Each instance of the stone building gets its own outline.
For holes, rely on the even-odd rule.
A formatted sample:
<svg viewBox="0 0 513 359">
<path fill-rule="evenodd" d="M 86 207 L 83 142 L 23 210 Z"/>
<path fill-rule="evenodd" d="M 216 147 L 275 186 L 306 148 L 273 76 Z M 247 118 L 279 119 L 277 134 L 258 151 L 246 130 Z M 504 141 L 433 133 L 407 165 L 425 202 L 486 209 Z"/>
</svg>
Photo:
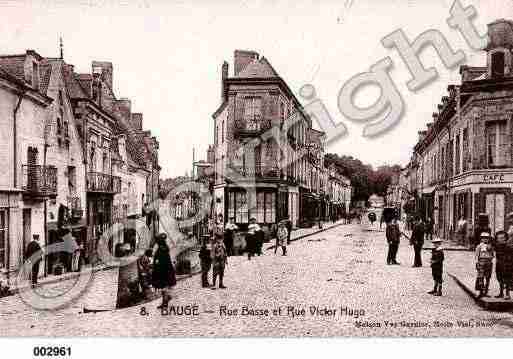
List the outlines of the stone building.
<svg viewBox="0 0 513 359">
<path fill-rule="evenodd" d="M 116 98 L 113 91 L 113 68 L 112 63 L 93 61 L 91 74 L 76 74 L 73 67 L 61 58 L 44 57 L 32 50 L 27 50 L 25 54 L 0 56 L 0 75 L 5 83 L 0 98 L 2 109 L 8 112 L 0 122 L 3 136 L 0 140 L 7 163 L 14 163 L 0 187 L 0 193 L 9 194 L 5 198 L 0 196 L 0 223 L 3 227 L 3 236 L 0 240 L 0 268 L 5 272 L 15 272 L 23 260 L 24 249 L 34 234 L 39 234 L 44 246 L 62 241 L 63 230 L 70 229 L 79 243 L 84 245 L 86 262 L 94 264 L 98 260 L 96 252 L 100 235 L 116 222 L 122 222 L 128 228 L 127 220 L 148 214 L 150 226 L 156 225 L 158 202 L 153 205 L 156 210 L 143 212 L 143 205 L 157 197 L 160 168 L 158 164 L 158 141 L 142 128 L 142 114 L 132 113 L 129 100 Z M 53 272 L 54 265 L 60 262 L 69 270 L 70 264 L 65 255 L 47 255 L 40 274 Z M 113 247 L 116 241 L 126 241 L 125 232 L 111 240 L 108 246 Z"/>
<path fill-rule="evenodd" d="M 328 213 L 326 217 L 339 219 L 348 214 L 351 201 L 352 189 L 350 180 L 339 172 L 334 164 L 333 164 L 326 168 L 327 178 L 327 190 L 326 192 L 328 200 Z"/>
<path fill-rule="evenodd" d="M 47 108 L 52 104 L 52 99 L 45 95 L 48 83 L 41 72 L 40 63 L 42 59 L 35 51 L 29 50 L 24 54 L 0 57 L 0 160 L 4 164 L 3 173 L 0 177 L 0 281 L 13 282 L 16 271 L 23 262 L 26 245 L 31 241 L 33 234 L 39 234 L 43 242 L 45 239 L 45 210 L 48 201 L 57 198 L 58 183 L 56 163 L 47 162 L 49 119 Z M 45 267 L 41 265 L 40 270 L 44 274 Z"/>
<path fill-rule="evenodd" d="M 508 20 L 498 20 L 488 25 L 489 40 L 486 49 L 487 66 L 479 67 L 462 66 L 460 70 L 461 76 L 461 84 L 448 86 L 448 95 L 443 97 L 426 130 L 419 132 L 419 140 L 415 147 L 410 168 L 415 169 L 416 188 L 419 193 L 419 209 L 424 217 L 430 217 L 434 220 L 436 233 L 442 237 L 448 237 L 452 235 L 456 221 L 463 216 L 471 226 L 476 225 L 479 213 L 487 213 L 493 233 L 505 228 L 505 215 L 513 209 L 513 166 L 511 149 L 513 136 L 513 75 L 512 70 L 513 22 Z"/>
<path fill-rule="evenodd" d="M 320 138 L 323 134 L 312 130 L 312 121 L 286 83 L 278 74 L 266 58 L 253 51 L 236 50 L 234 54 L 234 75 L 229 76 L 229 64 L 224 62 L 221 69 L 221 106 L 213 113 L 214 125 L 214 165 L 215 179 L 214 183 L 215 213 L 216 219 L 224 221 L 233 216 L 236 223 L 244 228 L 252 216 L 262 225 L 271 229 L 280 219 L 290 216 L 294 226 L 301 225 L 301 220 L 312 221 L 319 214 L 311 208 L 319 206 L 318 201 L 321 175 L 316 177 L 316 185 L 312 178 L 317 168 L 321 168 L 324 146 Z M 316 165 L 312 160 L 316 157 L 322 159 Z"/>
</svg>

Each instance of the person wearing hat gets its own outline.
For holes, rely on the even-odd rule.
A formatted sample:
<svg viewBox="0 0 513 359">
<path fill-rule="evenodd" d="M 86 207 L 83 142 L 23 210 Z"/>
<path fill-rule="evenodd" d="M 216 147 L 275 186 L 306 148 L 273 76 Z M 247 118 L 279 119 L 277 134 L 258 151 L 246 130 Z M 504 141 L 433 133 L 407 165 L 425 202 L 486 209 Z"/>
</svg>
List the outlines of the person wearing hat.
<svg viewBox="0 0 513 359">
<path fill-rule="evenodd" d="M 417 215 L 416 220 L 413 227 L 412 234 L 410 239 L 410 243 L 414 249 L 414 262 L 412 267 L 422 267 L 422 257 L 421 255 L 424 242 L 425 228 L 424 224 L 422 221 L 421 217 Z"/>
<path fill-rule="evenodd" d="M 476 248 L 475 253 L 477 275 L 475 288 L 479 293 L 478 299 L 484 296 L 488 296 L 488 292 L 490 280 L 492 272 L 493 265 L 494 251 L 492 246 L 490 243 L 491 236 L 489 232 L 482 232 L 480 236 L 481 242 Z"/>
<path fill-rule="evenodd" d="M 39 272 L 40 262 L 41 262 L 42 254 L 40 256 L 39 254 L 42 250 L 42 249 L 39 243 L 39 238 L 40 238 L 39 234 L 33 234 L 33 238 L 31 242 L 27 246 L 25 253 L 25 259 L 31 261 L 31 284 L 34 288 L 37 284 Z M 33 257 L 35 258 L 30 258 Z"/>
<path fill-rule="evenodd" d="M 162 296 L 162 303 L 157 309 L 167 309 L 171 297 L 170 293 L 171 287 L 176 286 L 176 275 L 170 255 L 170 249 L 166 241 L 167 236 L 164 232 L 157 235 L 155 247 L 156 247 L 154 255 L 152 278 L 152 284 L 154 288 L 161 290 Z"/>
<path fill-rule="evenodd" d="M 224 240 L 225 246 L 227 250 L 227 255 L 229 256 L 233 255 L 234 236 L 236 231 L 240 228 L 235 224 L 235 219 L 234 217 L 230 217 L 228 222 L 225 228 L 224 235 Z"/>
<path fill-rule="evenodd" d="M 438 238 L 434 238 L 432 241 L 434 248 L 432 249 L 431 262 L 432 275 L 434 282 L 434 286 L 433 290 L 427 293 L 437 296 L 442 296 L 442 283 L 444 254 L 443 249 L 441 245 L 442 244 L 442 240 Z"/>
<path fill-rule="evenodd" d="M 199 256 L 201 267 L 201 279 L 202 287 L 205 288 L 210 287 L 210 285 L 208 279 L 208 274 L 210 270 L 212 263 L 211 251 L 207 246 L 207 240 L 204 239 L 202 242 L 202 245 L 199 252 Z"/>
<path fill-rule="evenodd" d="M 251 217 L 246 238 L 246 250 L 248 254 L 248 260 L 251 260 L 251 257 L 256 254 L 257 248 L 257 240 L 256 236 L 257 232 L 261 230 L 260 226 L 258 225 L 256 219 Z"/>
<path fill-rule="evenodd" d="M 477 246 L 481 243 L 481 233 L 485 232 L 490 233 L 492 232 L 491 229 L 489 225 L 489 219 L 488 214 L 484 213 L 479 213 L 478 216 L 478 221 L 476 227 L 475 225 L 474 236 L 473 247 L 471 247 L 475 250 Z"/>
<path fill-rule="evenodd" d="M 395 216 L 391 221 L 386 221 L 386 227 L 385 234 L 388 245 L 387 265 L 398 265 L 400 264 L 396 259 L 397 254 L 400 242 L 401 232 Z"/>
<path fill-rule="evenodd" d="M 222 235 L 216 233 L 216 240 L 214 244 L 213 251 L 213 284 L 211 289 L 216 289 L 216 280 L 219 276 L 219 289 L 225 289 L 224 283 L 223 283 L 225 267 L 227 263 L 227 255 L 226 248 L 224 244 Z"/>
</svg>

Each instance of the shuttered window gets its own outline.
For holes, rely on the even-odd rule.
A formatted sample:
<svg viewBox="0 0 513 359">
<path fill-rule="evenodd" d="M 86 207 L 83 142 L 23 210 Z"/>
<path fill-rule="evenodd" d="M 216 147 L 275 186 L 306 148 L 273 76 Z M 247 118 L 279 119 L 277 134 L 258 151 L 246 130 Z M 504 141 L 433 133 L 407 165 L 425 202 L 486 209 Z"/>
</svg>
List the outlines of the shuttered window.
<svg viewBox="0 0 513 359">
<path fill-rule="evenodd" d="M 487 123 L 485 131 L 486 139 L 487 161 L 488 166 L 504 166 L 508 164 L 507 160 L 507 156 L 510 143 L 507 134 L 507 123 L 504 121 L 500 122 L 493 122 Z"/>
<path fill-rule="evenodd" d="M 258 130 L 260 125 L 260 121 L 262 116 L 262 102 L 261 98 L 257 97 L 247 97 L 244 102 L 244 118 L 246 125 L 246 130 Z"/>
</svg>

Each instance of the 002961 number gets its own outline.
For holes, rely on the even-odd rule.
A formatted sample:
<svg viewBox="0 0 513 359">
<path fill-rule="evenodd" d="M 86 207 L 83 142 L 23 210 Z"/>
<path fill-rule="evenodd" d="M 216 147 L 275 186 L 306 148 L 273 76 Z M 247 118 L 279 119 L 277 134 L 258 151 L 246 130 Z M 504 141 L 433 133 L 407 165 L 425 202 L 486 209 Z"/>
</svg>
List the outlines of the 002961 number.
<svg viewBox="0 0 513 359">
<path fill-rule="evenodd" d="M 45 346 L 47 347 L 41 346 L 37 346 L 33 348 L 33 355 L 36 357 L 70 357 L 71 355 L 71 347 Z"/>
</svg>

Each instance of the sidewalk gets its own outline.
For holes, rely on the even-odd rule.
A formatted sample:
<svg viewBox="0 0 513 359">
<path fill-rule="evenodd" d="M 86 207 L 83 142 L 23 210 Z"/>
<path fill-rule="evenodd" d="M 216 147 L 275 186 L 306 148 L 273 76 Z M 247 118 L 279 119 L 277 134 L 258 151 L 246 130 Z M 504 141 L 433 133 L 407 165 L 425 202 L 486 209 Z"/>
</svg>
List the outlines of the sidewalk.
<svg viewBox="0 0 513 359">
<path fill-rule="evenodd" d="M 478 298 L 478 293 L 474 288 L 477 271 L 476 273 L 474 254 L 473 252 L 462 252 L 453 255 L 453 258 L 448 258 L 448 263 L 446 266 L 448 275 L 455 280 L 458 285 L 471 297 L 475 300 L 478 305 L 488 310 L 505 311 L 513 310 L 513 300 L 505 300 L 502 298 L 495 298 L 493 297 L 499 293 L 499 285 L 496 279 L 495 272 L 495 262 L 490 282 L 489 293 L 490 297 Z"/>
<path fill-rule="evenodd" d="M 81 272 L 67 272 L 60 275 L 53 275 L 51 274 L 41 278 L 38 278 L 38 283 L 36 287 L 40 287 L 45 285 L 52 284 L 68 280 L 74 279 L 80 276 L 81 274 L 90 272 L 94 273 L 114 268 L 118 264 L 114 263 L 107 264 L 103 264 L 96 266 L 87 265 L 83 266 Z M 17 286 L 13 286 L 11 289 L 12 294 L 16 294 L 20 291 L 26 290 L 30 288 L 30 282 L 28 279 L 20 283 L 19 282 Z"/>
</svg>

